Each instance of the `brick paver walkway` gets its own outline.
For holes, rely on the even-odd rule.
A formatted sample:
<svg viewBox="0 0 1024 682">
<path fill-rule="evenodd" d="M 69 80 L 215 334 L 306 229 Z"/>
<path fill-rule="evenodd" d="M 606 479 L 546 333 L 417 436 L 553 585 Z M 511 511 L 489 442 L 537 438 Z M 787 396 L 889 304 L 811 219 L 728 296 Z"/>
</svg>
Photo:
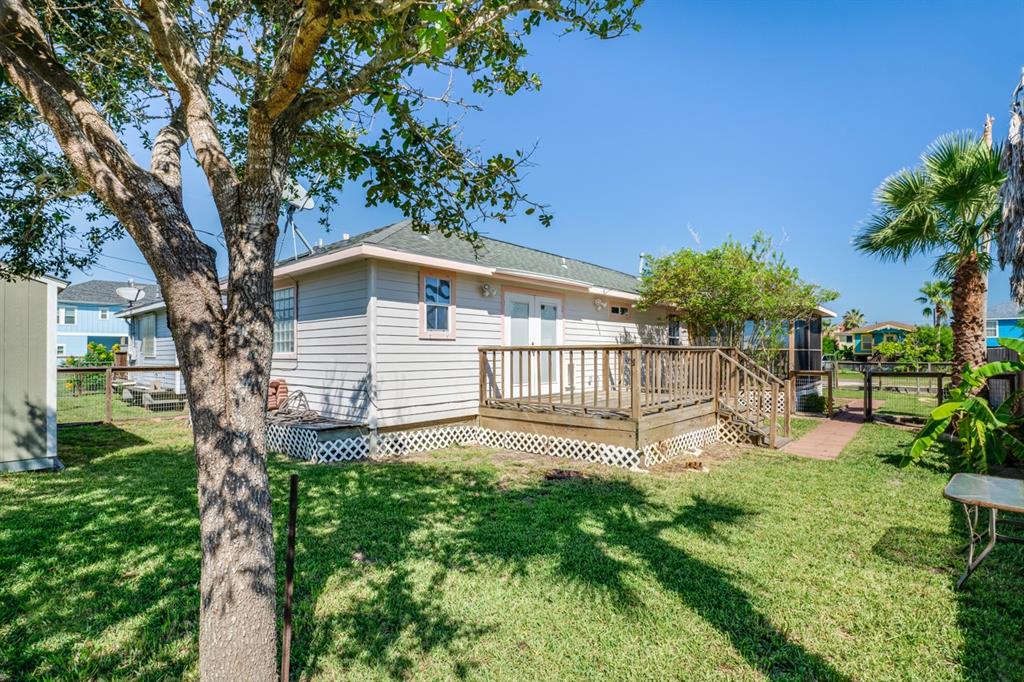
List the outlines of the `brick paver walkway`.
<svg viewBox="0 0 1024 682">
<path fill-rule="evenodd" d="M 850 408 L 861 407 L 861 410 L 849 409 L 840 411 L 831 419 L 824 422 L 802 437 L 783 446 L 782 451 L 791 454 L 819 459 L 830 460 L 836 459 L 847 443 L 856 435 L 863 423 L 863 417 L 862 406 L 856 406 L 851 403 Z"/>
</svg>

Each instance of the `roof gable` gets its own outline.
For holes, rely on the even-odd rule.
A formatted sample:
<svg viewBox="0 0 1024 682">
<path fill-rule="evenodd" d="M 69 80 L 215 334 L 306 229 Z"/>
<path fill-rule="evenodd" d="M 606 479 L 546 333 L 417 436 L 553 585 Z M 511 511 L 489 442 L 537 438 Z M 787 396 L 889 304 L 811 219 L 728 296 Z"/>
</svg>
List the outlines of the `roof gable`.
<svg viewBox="0 0 1024 682">
<path fill-rule="evenodd" d="M 59 302 L 72 303 L 105 305 L 116 306 L 124 306 L 128 303 L 116 293 L 117 288 L 129 286 L 128 281 L 91 280 L 79 283 L 68 286 L 58 295 Z M 155 293 L 159 292 L 157 285 L 145 285 L 135 284 L 134 286 L 144 290 L 148 299 Z"/>
<path fill-rule="evenodd" d="M 869 333 L 871 332 L 888 330 L 909 332 L 917 329 L 916 325 L 892 321 L 884 321 L 847 330 L 842 333 L 851 334 Z"/>
</svg>

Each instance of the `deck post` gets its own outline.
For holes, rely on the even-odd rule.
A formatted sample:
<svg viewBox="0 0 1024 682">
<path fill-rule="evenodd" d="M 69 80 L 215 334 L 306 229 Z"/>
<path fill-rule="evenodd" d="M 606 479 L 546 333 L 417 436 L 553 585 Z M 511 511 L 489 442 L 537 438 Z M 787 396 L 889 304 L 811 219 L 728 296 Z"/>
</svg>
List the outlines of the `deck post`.
<svg viewBox="0 0 1024 682">
<path fill-rule="evenodd" d="M 112 405 L 113 393 L 112 386 L 113 372 L 112 367 L 107 367 L 105 371 L 105 411 L 104 422 L 108 424 L 112 423 Z"/>
<path fill-rule="evenodd" d="M 715 350 L 712 355 L 712 390 L 713 402 L 716 419 L 719 417 L 720 407 L 720 386 L 721 382 L 720 355 L 719 351 Z"/>
<path fill-rule="evenodd" d="M 483 406 L 486 402 L 486 352 L 479 349 L 479 405 Z"/>
<path fill-rule="evenodd" d="M 630 380 L 631 402 L 631 413 L 632 417 L 635 421 L 639 422 L 642 413 L 641 404 L 641 351 L 639 347 L 631 348 L 631 373 Z"/>
<path fill-rule="evenodd" d="M 771 381 L 771 392 L 770 407 L 769 411 L 770 415 L 769 430 L 769 443 L 771 448 L 777 448 L 777 442 L 778 404 L 779 392 L 779 388 L 777 383 Z"/>
</svg>

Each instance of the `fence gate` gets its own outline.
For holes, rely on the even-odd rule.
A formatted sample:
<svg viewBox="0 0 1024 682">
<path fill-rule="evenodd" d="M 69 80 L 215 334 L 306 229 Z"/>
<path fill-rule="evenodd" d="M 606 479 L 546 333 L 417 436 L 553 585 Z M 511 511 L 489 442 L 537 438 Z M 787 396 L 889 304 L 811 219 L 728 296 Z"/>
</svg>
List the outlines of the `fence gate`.
<svg viewBox="0 0 1024 682">
<path fill-rule="evenodd" d="M 873 421 L 876 417 L 895 421 L 922 422 L 927 419 L 931 411 L 941 403 L 949 386 L 949 374 L 944 372 L 877 372 L 870 369 L 864 373 L 863 391 L 865 416 L 866 421 Z"/>
</svg>

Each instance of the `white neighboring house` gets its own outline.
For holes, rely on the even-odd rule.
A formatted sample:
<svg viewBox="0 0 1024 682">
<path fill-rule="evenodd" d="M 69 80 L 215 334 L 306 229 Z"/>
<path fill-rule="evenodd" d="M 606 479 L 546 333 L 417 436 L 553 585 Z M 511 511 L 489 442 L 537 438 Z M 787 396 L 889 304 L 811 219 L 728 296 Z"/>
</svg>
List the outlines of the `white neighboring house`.
<svg viewBox="0 0 1024 682">
<path fill-rule="evenodd" d="M 312 254 L 279 262 L 275 270 L 275 322 L 272 378 L 285 378 L 291 391 L 303 390 L 311 408 L 326 416 L 371 429 L 392 429 L 469 419 L 477 415 L 479 396 L 479 346 L 496 345 L 610 344 L 632 342 L 686 344 L 686 332 L 662 310 L 636 311 L 638 281 L 635 275 L 481 236 L 477 250 L 464 241 L 414 231 L 408 220 L 315 249 Z M 119 313 L 131 323 L 130 361 L 132 365 L 176 365 L 176 357 L 162 300 L 152 300 Z"/>
</svg>

